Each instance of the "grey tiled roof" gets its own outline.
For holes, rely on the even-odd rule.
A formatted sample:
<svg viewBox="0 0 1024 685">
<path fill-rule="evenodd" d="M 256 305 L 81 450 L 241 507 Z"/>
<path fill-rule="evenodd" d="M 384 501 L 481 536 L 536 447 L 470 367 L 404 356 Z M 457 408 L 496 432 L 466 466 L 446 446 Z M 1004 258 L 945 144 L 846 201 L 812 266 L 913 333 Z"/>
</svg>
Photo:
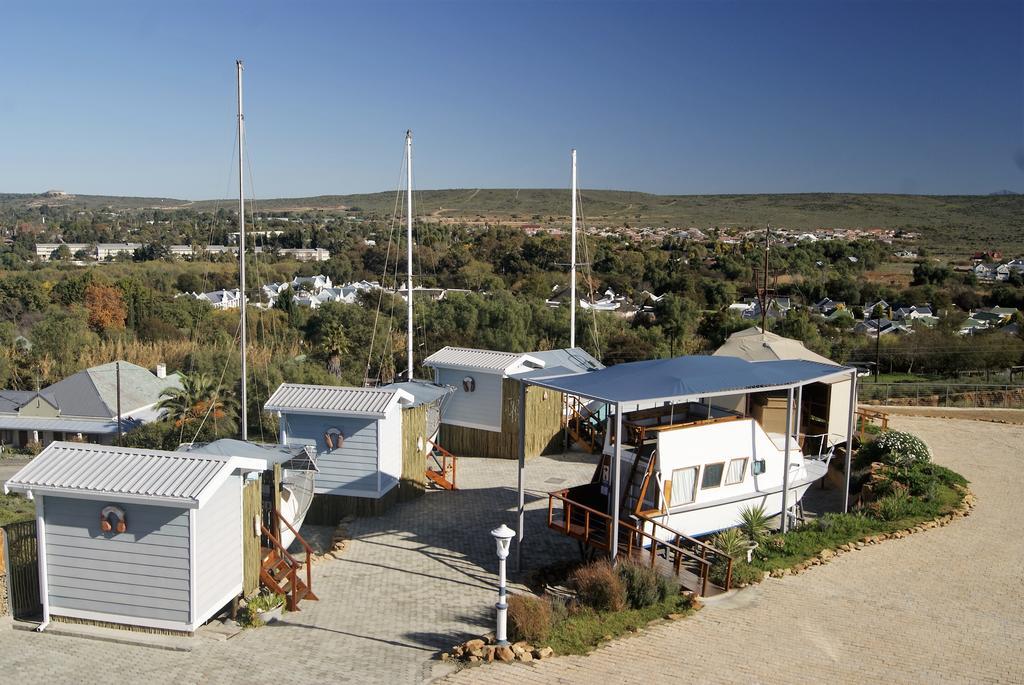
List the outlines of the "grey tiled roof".
<svg viewBox="0 0 1024 685">
<path fill-rule="evenodd" d="M 351 416 L 366 416 L 383 418 L 390 407 L 400 396 L 409 397 L 399 389 L 363 388 L 283 383 L 275 391 L 264 406 L 265 411 L 276 411 L 286 413 L 304 413 L 333 414 Z"/>
</svg>

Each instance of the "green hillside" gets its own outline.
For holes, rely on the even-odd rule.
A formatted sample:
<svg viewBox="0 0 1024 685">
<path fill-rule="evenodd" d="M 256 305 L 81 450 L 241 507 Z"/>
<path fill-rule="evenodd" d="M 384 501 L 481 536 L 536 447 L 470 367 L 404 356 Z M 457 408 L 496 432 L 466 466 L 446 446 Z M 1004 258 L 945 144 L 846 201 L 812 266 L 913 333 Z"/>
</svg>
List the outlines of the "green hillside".
<svg viewBox="0 0 1024 685">
<path fill-rule="evenodd" d="M 924 245 L 939 249 L 991 249 L 1018 250 L 1024 247 L 1024 195 L 942 196 L 831 193 L 728 195 L 658 195 L 632 191 L 592 190 L 582 192 L 583 209 L 588 226 L 637 226 L 710 227 L 759 226 L 768 221 L 777 226 L 794 229 L 883 227 L 921 232 Z M 564 189 L 452 189 L 416 191 L 417 215 L 428 219 L 466 221 L 560 222 L 568 220 L 568 191 Z M 140 198 L 77 195 L 61 196 L 0 194 L 0 207 L 62 206 L 95 209 L 110 207 L 116 209 L 190 209 L 199 211 L 233 207 L 234 199 L 192 201 L 163 198 Z M 330 211 L 354 210 L 361 215 L 387 216 L 394 210 L 396 197 L 394 192 L 366 194 L 332 195 L 301 198 L 257 199 L 256 206 L 263 211 Z"/>
</svg>

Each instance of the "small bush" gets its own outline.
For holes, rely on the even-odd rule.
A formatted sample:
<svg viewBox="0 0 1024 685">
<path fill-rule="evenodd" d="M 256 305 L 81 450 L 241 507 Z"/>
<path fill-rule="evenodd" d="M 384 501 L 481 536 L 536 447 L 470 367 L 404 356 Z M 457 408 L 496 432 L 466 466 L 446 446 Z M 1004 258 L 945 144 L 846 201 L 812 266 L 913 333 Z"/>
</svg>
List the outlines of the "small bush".
<svg viewBox="0 0 1024 685">
<path fill-rule="evenodd" d="M 897 431 L 887 431 L 879 435 L 875 440 L 864 445 L 861 449 L 861 459 L 872 461 L 878 461 L 893 466 L 910 466 L 914 464 L 930 462 L 930 453 L 928 448 L 920 438 L 908 433 Z"/>
<path fill-rule="evenodd" d="M 733 559 L 745 559 L 750 542 L 740 529 L 736 528 L 731 528 L 719 532 L 712 538 L 711 545 Z"/>
<path fill-rule="evenodd" d="M 584 605 L 598 611 L 618 611 L 624 608 L 626 601 L 626 595 L 624 587 L 615 570 L 608 561 L 602 560 L 588 564 L 577 569 L 573 574 L 572 581 L 579 601 Z"/>
<path fill-rule="evenodd" d="M 658 602 L 660 594 L 659 587 L 659 574 L 653 569 L 625 559 L 617 567 L 618 574 L 625 588 L 627 602 L 632 609 L 640 609 Z"/>
<path fill-rule="evenodd" d="M 522 595 L 513 595 L 508 598 L 508 617 L 512 636 L 516 640 L 524 640 L 532 642 L 544 641 L 549 637 L 553 622 L 553 610 L 551 601 L 545 597 L 524 594 Z"/>
<path fill-rule="evenodd" d="M 904 491 L 894 491 L 893 493 L 877 500 L 875 504 L 875 510 L 878 517 L 883 520 L 889 522 L 898 520 L 906 516 L 911 512 L 913 503 L 909 495 Z"/>
<path fill-rule="evenodd" d="M 755 566 L 743 560 L 738 560 L 733 562 L 731 583 L 732 587 L 760 582 L 763 577 L 763 571 Z M 710 581 L 720 587 L 725 587 L 728 574 L 728 564 L 724 561 L 718 561 L 712 565 L 709 574 Z"/>
<path fill-rule="evenodd" d="M 659 602 L 665 602 L 671 597 L 679 595 L 681 586 L 677 579 L 668 577 L 664 575 L 658 574 L 658 594 Z"/>
<path fill-rule="evenodd" d="M 759 542 L 769 534 L 769 523 L 770 517 L 768 517 L 763 505 L 745 507 L 741 512 L 741 520 L 740 529 L 750 541 Z"/>
</svg>

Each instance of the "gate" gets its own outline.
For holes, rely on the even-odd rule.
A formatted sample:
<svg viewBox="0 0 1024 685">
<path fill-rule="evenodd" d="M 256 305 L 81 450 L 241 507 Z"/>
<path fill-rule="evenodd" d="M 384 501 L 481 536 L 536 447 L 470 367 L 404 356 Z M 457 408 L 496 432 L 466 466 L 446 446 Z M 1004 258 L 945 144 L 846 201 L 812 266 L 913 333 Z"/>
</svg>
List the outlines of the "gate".
<svg viewBox="0 0 1024 685">
<path fill-rule="evenodd" d="M 6 548 L 8 583 L 11 607 L 14 618 L 31 618 L 42 614 L 39 583 L 38 552 L 35 520 L 29 520 L 4 526 Z"/>
</svg>

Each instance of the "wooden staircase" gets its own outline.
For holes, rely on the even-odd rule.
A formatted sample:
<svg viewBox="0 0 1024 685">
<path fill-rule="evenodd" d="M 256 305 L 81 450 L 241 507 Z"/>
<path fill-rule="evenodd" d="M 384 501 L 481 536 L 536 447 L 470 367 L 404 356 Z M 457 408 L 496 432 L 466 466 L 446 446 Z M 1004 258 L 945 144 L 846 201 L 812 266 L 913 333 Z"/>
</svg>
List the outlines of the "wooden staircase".
<svg viewBox="0 0 1024 685">
<path fill-rule="evenodd" d="M 277 536 L 261 522 L 260 526 L 263 539 L 266 544 L 261 548 L 261 564 L 259 577 L 262 585 L 274 593 L 285 595 L 288 611 L 299 611 L 299 603 L 304 599 L 314 601 L 319 599 L 312 589 L 311 562 L 313 551 L 309 544 L 303 539 L 287 520 L 279 516 L 275 516 L 295 535 L 295 539 L 303 547 L 306 557 L 304 562 L 288 552 Z"/>
<path fill-rule="evenodd" d="M 621 510 L 638 516 L 644 508 L 645 500 L 653 477 L 654 467 L 656 463 L 657 445 L 656 441 L 650 441 L 638 447 L 628 478 L 621 503 Z"/>
<path fill-rule="evenodd" d="M 428 441 L 430 451 L 427 457 L 427 463 L 425 474 L 428 481 L 445 490 L 456 490 L 456 473 L 457 457 L 432 441 Z"/>
<path fill-rule="evenodd" d="M 564 427 L 572 442 L 592 454 L 600 453 L 603 449 L 604 441 L 603 423 L 596 413 L 592 412 L 580 398 L 566 395 L 564 400 L 565 404 L 565 410 L 563 414 Z"/>
</svg>

